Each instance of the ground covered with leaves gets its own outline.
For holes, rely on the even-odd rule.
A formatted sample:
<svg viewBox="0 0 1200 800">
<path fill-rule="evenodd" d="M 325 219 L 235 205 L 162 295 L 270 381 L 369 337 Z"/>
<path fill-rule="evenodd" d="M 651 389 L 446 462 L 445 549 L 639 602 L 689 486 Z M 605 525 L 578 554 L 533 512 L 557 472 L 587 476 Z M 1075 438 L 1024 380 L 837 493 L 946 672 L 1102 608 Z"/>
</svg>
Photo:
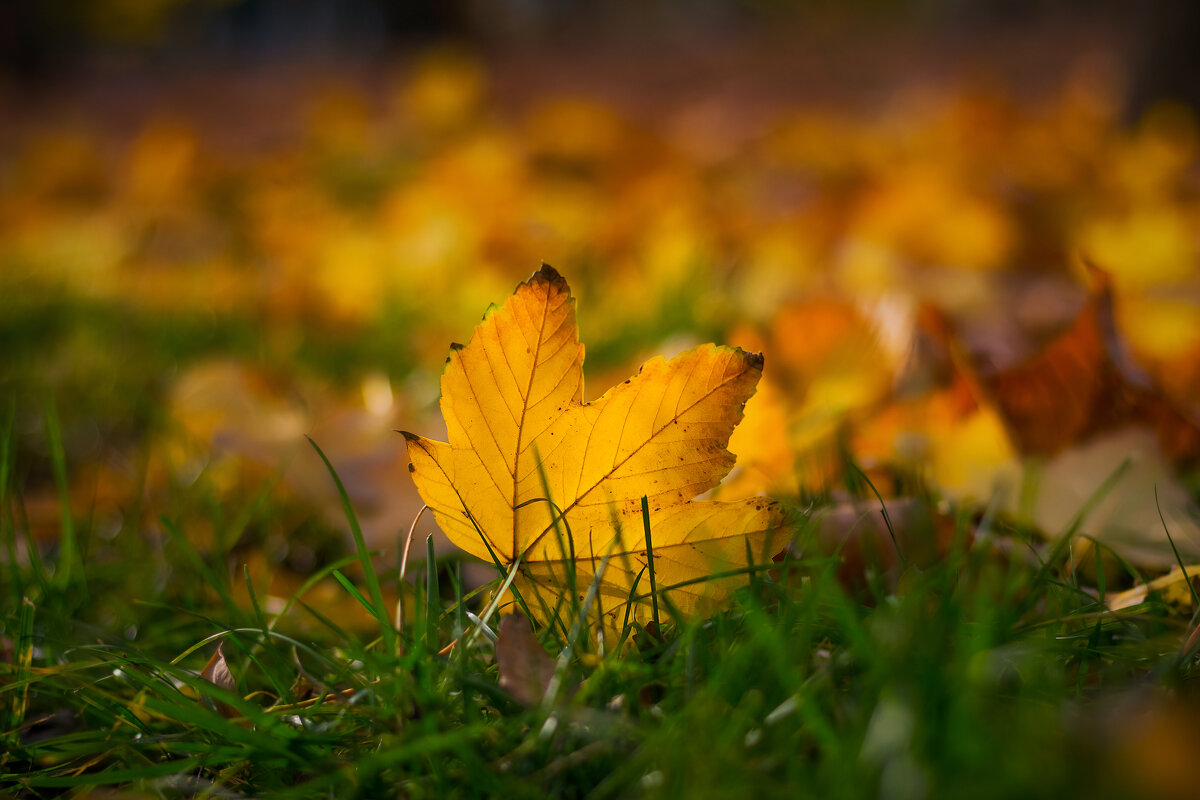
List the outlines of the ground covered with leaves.
<svg viewBox="0 0 1200 800">
<path fill-rule="evenodd" d="M 23 797 L 655 796 L 1192 798 L 1200 731 L 1196 676 L 1200 411 L 1200 133 L 1192 111 L 1168 103 L 1128 124 L 1104 69 L 1085 59 L 1037 98 L 973 84 L 902 93 L 870 113 L 779 104 L 749 131 L 721 126 L 719 106 L 672 110 L 651 121 L 587 96 L 532 96 L 520 107 L 493 96 L 484 59 L 441 48 L 406 62 L 368 92 L 351 83 L 302 86 L 287 136 L 237 137 L 198 108 L 152 106 L 131 131 L 45 109 L 0 134 L 0 399 L 0 791 Z"/>
</svg>

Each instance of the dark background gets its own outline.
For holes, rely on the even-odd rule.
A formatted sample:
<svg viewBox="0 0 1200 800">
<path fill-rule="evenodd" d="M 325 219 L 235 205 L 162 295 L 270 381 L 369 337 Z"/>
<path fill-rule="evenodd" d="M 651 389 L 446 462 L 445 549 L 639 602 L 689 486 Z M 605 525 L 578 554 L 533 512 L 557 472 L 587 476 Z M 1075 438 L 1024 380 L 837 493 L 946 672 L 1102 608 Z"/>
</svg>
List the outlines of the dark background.
<svg viewBox="0 0 1200 800">
<path fill-rule="evenodd" d="M 796 50 L 819 47 L 855 55 L 840 63 L 890 71 L 927 64 L 931 53 L 943 55 L 943 69 L 954 69 L 964 56 L 980 54 L 1008 65 L 1033 64 L 1018 80 L 1037 90 L 1037 62 L 1029 53 L 1073 52 L 1084 46 L 1106 50 L 1120 66 L 1127 86 L 1127 116 L 1132 119 L 1155 100 L 1167 97 L 1200 107 L 1200 4 L 1186 0 L 1161 0 L 1152 3 L 1070 0 L 853 0 L 844 4 L 818 0 L 451 0 L 134 0 L 36 2 L 1 0 L 0 9 L 0 84 L 8 94 L 46 93 L 96 81 L 170 78 L 182 73 L 221 68 L 253 69 L 267 64 L 349 62 L 359 65 L 402 57 L 414 48 L 447 41 L 461 43 L 498 61 L 529 59 L 539 52 L 546 56 L 541 71 L 583 55 L 589 70 L 617 69 L 630 55 L 706 79 L 705 66 L 723 60 L 731 42 L 752 43 L 767 55 L 797 56 Z"/>
</svg>

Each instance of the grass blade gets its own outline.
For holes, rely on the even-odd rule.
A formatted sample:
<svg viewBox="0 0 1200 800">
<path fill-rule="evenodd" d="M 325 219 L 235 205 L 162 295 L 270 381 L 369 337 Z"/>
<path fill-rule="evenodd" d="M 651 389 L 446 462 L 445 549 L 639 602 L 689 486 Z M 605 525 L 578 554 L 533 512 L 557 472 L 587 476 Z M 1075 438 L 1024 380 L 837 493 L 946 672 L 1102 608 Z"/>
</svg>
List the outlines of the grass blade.
<svg viewBox="0 0 1200 800">
<path fill-rule="evenodd" d="M 17 637 L 14 650 L 14 666 L 12 683 L 22 687 L 14 693 L 9 702 L 10 706 L 7 723 L 3 730 L 17 730 L 23 724 L 29 701 L 29 682 L 32 675 L 32 662 L 34 642 L 34 627 L 35 605 L 29 598 L 23 598 L 18 623 Z"/>
<path fill-rule="evenodd" d="M 375 607 L 366 599 L 346 576 L 339 570 L 333 570 L 332 575 L 342 586 L 350 594 L 373 616 L 378 616 Z"/>
<path fill-rule="evenodd" d="M 61 539 L 59 545 L 59 558 L 51 584 L 60 591 L 70 586 L 77 572 L 86 594 L 86 578 L 81 567 L 82 559 L 79 550 L 71 507 L 66 469 L 65 453 L 60 425 L 53 397 L 47 399 L 46 418 L 46 429 L 52 468 L 61 511 Z"/>
<path fill-rule="evenodd" d="M 437 651 L 438 625 L 440 614 L 440 589 L 438 579 L 437 564 L 434 551 L 432 534 L 426 538 L 426 585 L 425 608 L 425 622 L 426 644 L 431 652 Z"/>
<path fill-rule="evenodd" d="M 908 562 L 899 544 L 886 504 L 878 490 L 868 476 L 854 462 L 847 462 L 857 475 L 865 482 L 877 499 L 880 505 L 880 510 L 886 527 L 902 567 L 908 567 Z"/>
<path fill-rule="evenodd" d="M 11 500 L 10 487 L 14 457 L 13 447 L 15 408 L 15 401 L 9 403 L 9 409 L 0 435 L 0 536 L 3 540 L 9 569 L 8 594 L 7 601 L 14 602 L 25 594 L 22 577 L 17 555 L 16 528 Z"/>
<path fill-rule="evenodd" d="M 648 501 L 648 496 L 642 495 L 641 504 L 647 555 L 647 567 L 650 583 L 650 595 L 652 603 L 652 618 L 656 631 L 656 636 L 661 634 L 658 603 L 658 594 L 655 573 L 653 547 L 650 524 Z"/>
<path fill-rule="evenodd" d="M 1154 493 L 1156 508 L 1165 533 L 1169 542 L 1177 563 L 1183 575 L 1188 587 L 1195 607 L 1200 610 L 1200 596 L 1189 575 L 1179 551 L 1170 532 L 1164 517 L 1158 495 L 1157 486 L 1154 486 Z"/>
<path fill-rule="evenodd" d="M 332 464 L 322 450 L 312 438 L 306 438 L 322 460 L 334 482 L 342 505 L 343 511 L 350 526 L 364 574 L 364 578 L 372 603 L 363 603 L 378 621 L 384 646 L 388 653 L 398 654 L 398 638 L 396 630 L 384 611 L 383 598 L 378 578 L 360 526 L 346 490 Z M 338 577 L 345 587 L 344 577 Z M 363 602 L 355 590 L 354 594 Z"/>
</svg>

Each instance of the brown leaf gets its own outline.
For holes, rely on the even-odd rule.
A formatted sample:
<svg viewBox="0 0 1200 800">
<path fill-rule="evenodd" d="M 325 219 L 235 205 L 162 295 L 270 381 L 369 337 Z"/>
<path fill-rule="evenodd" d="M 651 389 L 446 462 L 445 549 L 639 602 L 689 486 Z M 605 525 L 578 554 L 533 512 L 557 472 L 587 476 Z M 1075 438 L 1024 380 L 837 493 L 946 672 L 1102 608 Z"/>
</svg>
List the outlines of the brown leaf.
<svg viewBox="0 0 1200 800">
<path fill-rule="evenodd" d="M 1012 368 L 983 378 L 984 389 L 994 397 L 1015 443 L 1026 454 L 1053 455 L 1090 434 L 1097 424 L 1098 400 L 1107 394 L 1114 377 L 1107 361 L 1106 347 L 1101 330 L 1102 315 L 1111 314 L 1111 295 L 1106 289 L 1091 299 L 1069 328 L 1030 359 Z"/>
<path fill-rule="evenodd" d="M 1200 427 L 1194 415 L 1188 413 L 1173 403 L 1164 395 L 1154 392 L 1142 392 L 1137 399 L 1137 410 L 1139 415 L 1154 431 L 1158 438 L 1164 454 L 1176 465 L 1194 466 L 1200 459 Z"/>
<path fill-rule="evenodd" d="M 515 614 L 508 614 L 502 618 L 495 646 L 495 657 L 499 672 L 499 685 L 519 702 L 527 706 L 535 705 L 541 702 L 555 671 L 554 661 L 546 652 L 534 636 L 529 622 L 525 617 Z"/>
<path fill-rule="evenodd" d="M 227 691 L 236 691 L 236 683 L 229 669 L 223 653 L 223 643 L 221 643 L 202 671 L 200 677 Z"/>
<path fill-rule="evenodd" d="M 223 643 L 219 643 L 217 649 L 207 663 L 201 672 L 200 677 L 208 681 L 219 688 L 232 692 L 236 692 L 236 684 L 223 653 Z M 227 718 L 239 716 L 238 712 L 227 704 L 216 699 L 214 703 L 218 712 L 223 716 Z"/>
<path fill-rule="evenodd" d="M 1093 285 L 1089 299 L 1072 324 L 1028 360 L 1008 368 L 986 374 L 964 356 L 953 329 L 936 315 L 923 317 L 925 331 L 946 344 L 965 380 L 999 409 L 1013 443 L 1022 454 L 1051 457 L 1099 435 L 1136 424 L 1154 430 L 1165 453 L 1177 464 L 1200 460 L 1200 425 L 1188 414 L 1176 406 L 1146 372 L 1130 358 L 1126 343 L 1116 325 L 1111 277 L 1104 270 L 1088 266 Z"/>
</svg>

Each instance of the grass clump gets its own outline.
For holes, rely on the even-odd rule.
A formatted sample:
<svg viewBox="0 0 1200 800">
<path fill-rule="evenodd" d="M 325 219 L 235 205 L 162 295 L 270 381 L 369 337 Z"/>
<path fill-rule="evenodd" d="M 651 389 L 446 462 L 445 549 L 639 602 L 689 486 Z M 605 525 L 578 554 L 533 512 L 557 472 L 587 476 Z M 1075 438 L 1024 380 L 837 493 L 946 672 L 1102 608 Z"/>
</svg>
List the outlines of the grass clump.
<svg viewBox="0 0 1200 800">
<path fill-rule="evenodd" d="M 19 797 L 83 796 L 97 786 L 152 797 L 773 797 L 1172 797 L 1179 788 L 1170 758 L 1195 741 L 1171 733 L 1179 709 L 1194 709 L 1194 663 L 1180 652 L 1189 630 L 1187 616 L 1155 597 L 1118 614 L 1104 610 L 1097 581 L 1083 578 L 1063 548 L 1050 550 L 1016 528 L 985 530 L 965 513 L 954 520 L 955 536 L 935 558 L 848 577 L 839 554 L 820 551 L 807 513 L 799 513 L 793 555 L 770 574 L 758 573 L 727 609 L 711 619 L 668 622 L 651 631 L 637 629 L 622 652 L 603 652 L 588 635 L 569 642 L 560 630 L 542 630 L 533 657 L 553 660 L 569 646 L 554 701 L 524 704 L 500 687 L 492 639 L 469 633 L 487 595 L 468 590 L 458 560 L 434 560 L 400 588 L 395 569 L 377 570 L 361 540 L 281 597 L 247 564 L 257 528 L 286 511 L 255 495 L 243 511 L 213 513 L 218 545 L 201 549 L 189 537 L 190 517 L 162 517 L 149 530 L 132 520 L 115 536 L 100 536 L 89 519 L 70 519 L 72 535 L 47 548 L 25 526 L 10 424 L 0 456 L 0 551 L 3 555 L 0 685 L 0 792 Z M 234 681 L 219 687 L 200 673 L 219 643 Z M 406 616 L 397 632 L 389 615 L 401 590 Z M 1159 759 L 1152 776 L 1142 772 L 1151 749 Z M 331 591 L 351 605 L 328 606 Z M 935 535 L 916 529 L 901 541 Z"/>
</svg>

